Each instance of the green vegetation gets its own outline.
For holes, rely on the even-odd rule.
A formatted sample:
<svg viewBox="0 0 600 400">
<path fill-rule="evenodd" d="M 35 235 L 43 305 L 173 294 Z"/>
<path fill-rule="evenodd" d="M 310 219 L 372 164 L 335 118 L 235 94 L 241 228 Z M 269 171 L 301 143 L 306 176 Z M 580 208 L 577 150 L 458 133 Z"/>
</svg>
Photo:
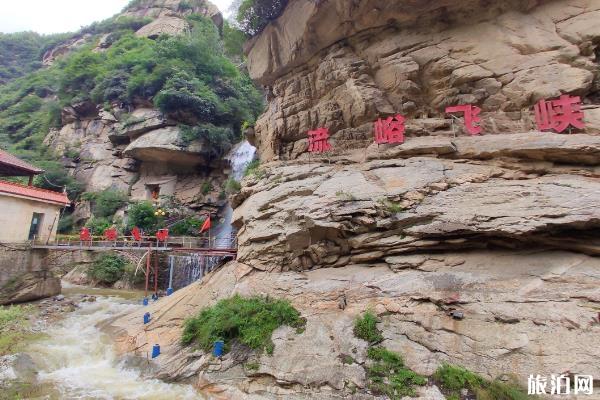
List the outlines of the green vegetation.
<svg viewBox="0 0 600 400">
<path fill-rule="evenodd" d="M 170 231 L 173 235 L 190 236 L 197 235 L 203 224 L 205 220 L 204 218 L 192 217 L 187 217 L 177 222 L 170 227 Z"/>
<path fill-rule="evenodd" d="M 201 193 L 205 196 L 209 194 L 213 189 L 213 187 L 211 183 L 207 181 L 205 183 L 204 181 L 201 187 Z"/>
<path fill-rule="evenodd" d="M 133 228 L 136 226 L 150 234 L 154 232 L 159 228 L 160 218 L 154 214 L 155 210 L 151 202 L 147 201 L 141 201 L 143 202 L 134 203 L 129 206 L 128 216 L 129 218 L 129 227 Z"/>
<path fill-rule="evenodd" d="M 238 140 L 238 136 L 235 135 L 230 127 L 219 127 L 209 123 L 204 123 L 193 127 L 182 125 L 180 125 L 182 139 L 185 145 L 187 145 L 193 141 L 197 140 L 201 140 L 209 147 L 211 155 L 216 158 L 221 157 L 228 151 L 231 149 L 232 145 Z"/>
<path fill-rule="evenodd" d="M 225 54 L 223 41 L 212 21 L 198 14 L 187 17 L 192 27 L 188 34 L 171 37 L 165 35 L 154 40 L 135 36 L 133 32 L 149 21 L 125 17 L 113 18 L 85 27 L 77 34 L 61 35 L 43 42 L 42 52 L 58 39 L 64 40 L 88 33 L 92 35 L 88 43 L 55 61 L 52 67 L 42 69 L 28 68 L 25 75 L 12 79 L 20 74 L 13 71 L 5 75 L 12 80 L 0 88 L 0 142 L 3 148 L 48 171 L 36 181 L 53 190 L 61 190 L 60 186 L 66 186 L 72 200 L 82 192 L 57 159 L 61 156 L 45 146 L 43 141 L 50 128 L 61 128 L 61 108 L 81 101 L 110 108 L 110 103 L 117 102 L 126 107 L 138 104 L 140 99 L 153 99 L 155 105 L 173 119 L 188 127 L 187 140 L 201 139 L 216 157 L 222 156 L 239 138 L 242 121 L 254 120 L 263 108 L 262 96 L 245 73 L 241 73 Z M 39 47 L 38 39 L 31 35 L 22 37 L 23 57 L 28 60 Z M 111 32 L 104 44 L 111 45 L 103 52 L 94 51 L 101 34 Z M 17 40 L 3 35 L 0 39 L 0 52 L 3 38 L 5 43 Z M 2 57 L 0 68 L 12 57 Z M 76 149 L 67 149 L 67 155 L 75 155 Z M 56 186 L 46 183 L 45 177 Z"/>
<path fill-rule="evenodd" d="M 104 231 L 112 226 L 112 221 L 107 218 L 103 217 L 92 217 L 87 221 L 85 225 L 90 231 L 92 235 L 98 236 L 103 235 Z"/>
<path fill-rule="evenodd" d="M 60 219 L 58 223 L 57 230 L 58 233 L 63 234 L 67 234 L 73 232 L 75 222 L 73 216 L 69 214 L 65 215 L 63 215 Z"/>
<path fill-rule="evenodd" d="M 444 364 L 437 369 L 433 377 L 438 384 L 449 399 L 459 399 L 461 390 L 467 389 L 476 396 L 476 400 L 525 400 L 533 397 L 527 395 L 525 391 L 515 382 L 510 381 L 506 383 L 497 380 L 489 381 L 479 375 L 459 366 Z"/>
<path fill-rule="evenodd" d="M 414 387 L 416 385 L 424 386 L 427 382 L 426 378 L 405 367 L 401 356 L 382 347 L 373 347 L 368 349 L 368 358 L 372 361 L 371 365 L 367 367 L 367 377 L 369 381 L 369 388 L 377 395 L 385 395 L 394 400 L 398 400 L 405 396 L 415 396 L 416 394 Z"/>
<path fill-rule="evenodd" d="M 226 182 L 225 183 L 225 192 L 228 194 L 234 194 L 240 192 L 241 188 L 241 186 L 240 182 L 239 182 L 233 178 L 228 178 Z"/>
<path fill-rule="evenodd" d="M 247 370 L 252 371 L 257 371 L 259 368 L 259 364 L 256 362 L 247 362 L 249 363 L 245 363 L 244 366 Z"/>
<path fill-rule="evenodd" d="M 236 341 L 256 350 L 264 349 L 270 354 L 275 350 L 271 338 L 273 331 L 282 325 L 286 325 L 298 328 L 302 327 L 304 323 L 296 309 L 286 300 L 277 300 L 266 297 L 244 297 L 236 295 L 230 298 L 221 300 L 213 306 L 205 308 L 196 316 L 185 321 L 182 342 L 187 345 L 196 342 L 204 351 L 210 351 L 215 341 L 224 340 L 226 352 L 230 349 L 232 342 Z"/>
<path fill-rule="evenodd" d="M 12 306 L 0 307 L 0 356 L 13 353 L 20 351 L 22 345 L 28 341 L 40 336 L 30 332 L 29 329 L 30 324 L 27 318 L 34 310 L 32 306 L 28 305 L 24 306 L 18 305 Z"/>
<path fill-rule="evenodd" d="M 377 317 L 370 311 L 366 311 L 362 317 L 358 317 L 355 319 L 354 328 L 353 332 L 355 336 L 368 342 L 371 344 L 379 343 L 384 339 L 377 327 Z"/>
<path fill-rule="evenodd" d="M 256 179 L 261 179 L 265 176 L 265 172 L 264 170 L 260 168 L 260 160 L 256 159 L 258 160 L 254 160 L 248 164 L 245 170 L 244 175 L 245 176 L 250 176 L 258 178 Z"/>
<path fill-rule="evenodd" d="M 352 194 L 348 192 L 341 190 L 340 190 L 336 192 L 336 196 L 340 199 L 344 201 L 355 201 L 356 199 L 356 197 Z"/>
<path fill-rule="evenodd" d="M 109 285 L 113 284 L 123 277 L 127 263 L 127 259 L 115 254 L 102 254 L 91 266 L 88 271 L 88 275 L 101 283 Z"/>
<path fill-rule="evenodd" d="M 0 33 L 0 84 L 4 84 L 13 79 L 19 77 L 35 70 L 41 68 L 41 57 L 40 53 L 44 45 L 44 37 L 34 32 L 20 32 L 10 34 Z"/>
<path fill-rule="evenodd" d="M 85 193 L 82 197 L 82 199 L 91 201 L 93 206 L 93 213 L 95 217 L 102 218 L 112 218 L 118 209 L 122 208 L 127 204 L 128 198 L 127 193 L 116 190 L 110 189 L 106 189 L 100 192 L 91 192 Z"/>
<path fill-rule="evenodd" d="M 269 22 L 277 18 L 283 11 L 289 0 L 243 0 L 238 10 L 236 19 L 241 28 L 242 31 L 248 35 L 255 35 L 263 30 Z"/>
<path fill-rule="evenodd" d="M 390 200 L 386 199 L 381 199 L 377 202 L 380 204 L 385 208 L 385 210 L 393 214 L 396 214 L 403 211 L 404 207 L 398 202 L 394 202 Z"/>
</svg>

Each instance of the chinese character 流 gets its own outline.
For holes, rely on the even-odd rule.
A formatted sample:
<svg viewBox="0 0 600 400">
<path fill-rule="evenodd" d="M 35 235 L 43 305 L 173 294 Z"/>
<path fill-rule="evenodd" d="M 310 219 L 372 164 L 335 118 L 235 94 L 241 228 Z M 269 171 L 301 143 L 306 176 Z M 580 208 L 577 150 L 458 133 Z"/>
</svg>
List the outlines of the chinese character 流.
<svg viewBox="0 0 600 400">
<path fill-rule="evenodd" d="M 326 128 L 319 128 L 319 129 L 308 132 L 309 147 L 308 151 L 311 153 L 322 153 L 331 150 L 331 146 L 328 141 L 329 137 L 329 130 Z"/>
</svg>

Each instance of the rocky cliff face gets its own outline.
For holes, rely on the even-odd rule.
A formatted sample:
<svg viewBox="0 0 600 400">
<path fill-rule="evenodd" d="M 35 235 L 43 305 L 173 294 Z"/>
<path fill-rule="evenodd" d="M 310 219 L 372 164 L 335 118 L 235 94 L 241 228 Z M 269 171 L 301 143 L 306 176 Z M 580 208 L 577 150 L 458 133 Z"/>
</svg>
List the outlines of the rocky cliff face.
<svg viewBox="0 0 600 400">
<path fill-rule="evenodd" d="M 191 381 L 220 398 L 373 398 L 366 389 L 365 370 L 366 343 L 353 338 L 352 318 L 370 308 L 380 315 L 385 347 L 399 352 L 413 370 L 429 375 L 444 361 L 465 366 L 490 378 L 513 374 L 525 385 L 529 374 L 600 374 L 594 342 L 600 330 L 600 270 L 598 233 L 600 228 L 598 168 L 600 164 L 598 51 L 600 2 L 592 0 L 505 2 L 319 1 L 292 0 L 284 13 L 249 44 L 249 71 L 269 92 L 269 107 L 257 123 L 254 139 L 263 161 L 262 172 L 245 179 L 241 193 L 233 198 L 235 223 L 239 230 L 238 261 L 151 307 L 157 317 L 146 329 L 139 326 L 144 310 L 114 322 L 123 353 L 144 354 L 152 343 L 161 343 L 166 354 L 154 374 L 165 378 Z M 284 327 L 274 333 L 274 356 L 253 356 L 259 370 L 247 371 L 239 364 L 248 356 L 234 351 L 218 362 L 203 353 L 179 346 L 181 320 L 231 293 L 256 293 L 289 298 L 307 320 L 306 333 L 299 335 Z M 534 131 L 531 107 L 537 100 L 566 93 L 583 96 L 587 129 L 562 135 Z M 406 143 L 395 146 L 373 146 L 372 121 L 397 112 L 408 117 Z M 442 114 L 445 105 L 475 103 L 483 109 L 484 135 L 470 138 Z M 323 126 L 330 128 L 334 150 L 328 157 L 307 157 L 306 131 Z M 424 398 L 441 398 L 434 387 L 419 393 Z M 354 363 L 344 364 L 344 355 L 351 355 Z"/>
<path fill-rule="evenodd" d="M 226 202 L 220 191 L 227 176 L 228 162 L 215 158 L 209 149 L 199 141 L 189 142 L 183 137 L 179 122 L 166 116 L 155 108 L 151 100 L 139 98 L 135 104 L 126 106 L 118 102 L 103 107 L 88 100 L 76 103 L 62 109 L 62 127 L 50 131 L 43 142 L 58 154 L 66 154 L 62 161 L 78 181 L 84 184 L 87 192 L 95 192 L 110 188 L 128 193 L 131 200 L 149 200 L 151 188 L 159 187 L 161 196 L 170 197 L 185 207 L 196 209 L 206 208 L 215 211 Z M 161 35 L 182 35 L 189 27 L 186 18 L 193 13 L 211 18 L 220 30 L 223 23 L 222 15 L 213 3 L 203 0 L 185 1 L 177 0 L 144 0 L 131 3 L 117 18 L 146 18 L 150 21 L 137 31 L 136 35 L 153 39 Z M 51 65 L 56 58 L 64 55 L 93 39 L 91 34 L 82 34 L 50 50 L 44 58 L 44 64 Z M 90 217 L 89 203 L 81 201 L 75 213 L 77 222 Z M 94 51 L 104 51 L 110 46 L 109 33 L 98 40 Z"/>
</svg>

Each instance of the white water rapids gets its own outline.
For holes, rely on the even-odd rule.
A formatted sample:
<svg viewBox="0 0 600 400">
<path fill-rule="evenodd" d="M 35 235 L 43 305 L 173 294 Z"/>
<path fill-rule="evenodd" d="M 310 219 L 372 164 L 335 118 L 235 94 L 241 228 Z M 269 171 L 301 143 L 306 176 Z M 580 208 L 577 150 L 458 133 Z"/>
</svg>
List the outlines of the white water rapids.
<svg viewBox="0 0 600 400">
<path fill-rule="evenodd" d="M 205 399 L 189 385 L 168 384 L 156 379 L 145 379 L 139 370 L 126 368 L 116 355 L 111 338 L 100 330 L 96 325 L 125 312 L 128 312 L 142 306 L 116 297 L 107 297 L 99 296 L 96 301 L 81 303 L 79 309 L 69 314 L 66 318 L 47 330 L 48 339 L 32 344 L 27 351 L 33 358 L 38 368 L 38 383 L 53 390 L 47 391 L 46 399 L 128 400 Z"/>
</svg>

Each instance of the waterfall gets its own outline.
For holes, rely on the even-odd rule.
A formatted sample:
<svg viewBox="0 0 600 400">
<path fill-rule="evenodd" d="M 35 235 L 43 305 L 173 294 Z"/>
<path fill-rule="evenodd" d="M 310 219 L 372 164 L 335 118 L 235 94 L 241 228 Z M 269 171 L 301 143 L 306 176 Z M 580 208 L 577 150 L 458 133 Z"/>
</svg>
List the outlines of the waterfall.
<svg viewBox="0 0 600 400">
<path fill-rule="evenodd" d="M 200 279 L 206 274 L 222 263 L 228 257 L 216 256 L 209 257 L 198 254 L 191 254 L 187 255 L 169 255 L 169 267 L 173 269 L 172 288 L 176 290 L 186 286 Z M 230 177 L 238 181 L 242 179 L 246 168 L 249 163 L 253 161 L 256 154 L 256 148 L 251 145 L 248 141 L 244 140 L 233 148 L 226 158 L 230 162 L 231 170 Z M 228 248 L 232 246 L 234 241 L 233 236 L 235 233 L 231 224 L 232 220 L 233 210 L 228 203 L 223 209 L 222 220 L 212 229 L 211 236 L 215 239 L 214 248 Z"/>
<path fill-rule="evenodd" d="M 231 170 L 230 177 L 238 181 L 242 180 L 247 165 L 254 160 L 256 153 L 256 148 L 251 145 L 246 139 L 233 148 L 226 158 L 230 162 Z M 225 239 L 231 238 L 234 233 L 233 228 L 231 224 L 232 220 L 233 210 L 229 204 L 224 207 L 222 221 L 213 230 L 213 236 L 217 239 L 215 247 L 220 248 L 230 247 Z"/>
</svg>

